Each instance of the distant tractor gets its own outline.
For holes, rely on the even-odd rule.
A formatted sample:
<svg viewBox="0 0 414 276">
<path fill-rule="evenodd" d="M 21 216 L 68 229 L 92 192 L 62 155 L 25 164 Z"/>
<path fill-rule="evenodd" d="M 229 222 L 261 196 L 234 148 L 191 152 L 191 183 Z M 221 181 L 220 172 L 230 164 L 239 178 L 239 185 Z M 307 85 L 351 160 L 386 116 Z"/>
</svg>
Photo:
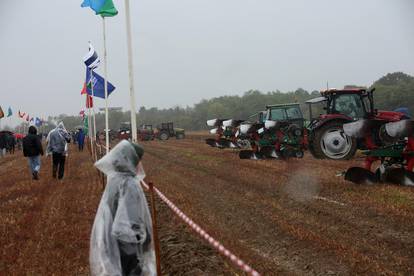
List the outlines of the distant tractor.
<svg viewBox="0 0 414 276">
<path fill-rule="evenodd" d="M 129 122 L 123 122 L 122 124 L 121 122 L 120 129 L 118 131 L 118 137 L 116 137 L 120 140 L 126 139 L 127 140 L 131 138 L 131 123 Z"/>
<path fill-rule="evenodd" d="M 145 141 L 154 140 L 155 136 L 155 133 L 153 128 L 152 125 L 147 124 L 143 124 L 138 130 L 138 139 L 141 141 Z"/>
<path fill-rule="evenodd" d="M 166 122 L 168 123 L 163 123 L 159 126 L 158 126 L 155 134 L 157 138 L 164 141 L 169 139 L 170 137 L 174 137 L 177 139 L 184 139 L 185 137 L 185 133 L 184 129 L 178 128 L 174 128 L 174 126 L 173 122 Z"/>
</svg>

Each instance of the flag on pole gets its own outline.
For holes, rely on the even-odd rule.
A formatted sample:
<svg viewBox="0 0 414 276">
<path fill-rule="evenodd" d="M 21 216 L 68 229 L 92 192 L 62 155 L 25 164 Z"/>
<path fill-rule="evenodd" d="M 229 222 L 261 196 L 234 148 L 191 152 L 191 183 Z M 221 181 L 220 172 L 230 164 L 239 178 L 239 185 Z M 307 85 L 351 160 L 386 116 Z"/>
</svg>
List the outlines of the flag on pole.
<svg viewBox="0 0 414 276">
<path fill-rule="evenodd" d="M 41 119 L 37 117 L 36 116 L 35 122 L 36 123 L 34 123 L 36 127 L 40 127 L 43 123 Z"/>
<path fill-rule="evenodd" d="M 105 99 L 105 82 L 104 78 L 97 73 L 93 71 L 93 79 L 91 80 L 90 68 L 89 70 L 87 67 L 86 74 L 86 80 L 84 84 L 84 86 L 81 92 L 81 94 L 85 94 L 92 95 L 92 85 L 94 92 L 94 96 L 97 97 Z M 115 89 L 115 88 L 109 81 L 107 82 L 108 88 L 108 97 Z"/>
<path fill-rule="evenodd" d="M 28 123 L 30 121 L 30 117 L 28 113 L 27 115 L 26 120 Z"/>
<path fill-rule="evenodd" d="M 89 95 L 87 95 L 86 100 L 86 108 L 92 108 L 93 106 L 93 97 Z"/>
<path fill-rule="evenodd" d="M 89 7 L 93 10 L 95 11 L 96 15 L 100 15 L 103 17 L 112 17 L 118 14 L 118 12 L 115 7 L 112 1 L 113 0 L 84 0 L 82 4 L 81 3 L 81 7 Z"/>
<path fill-rule="evenodd" d="M 21 113 L 19 109 L 18 114 L 18 116 L 23 119 L 25 117 L 26 113 Z"/>
<path fill-rule="evenodd" d="M 0 119 L 4 117 L 4 113 L 0 105 Z"/>
<path fill-rule="evenodd" d="M 9 106 L 8 111 L 7 117 L 11 117 L 13 114 L 11 107 L 10 108 Z"/>
<path fill-rule="evenodd" d="M 96 69 L 99 65 L 100 64 L 100 60 L 97 53 L 91 43 L 89 43 L 89 52 L 85 55 L 83 59 L 86 66 L 90 69 Z"/>
</svg>

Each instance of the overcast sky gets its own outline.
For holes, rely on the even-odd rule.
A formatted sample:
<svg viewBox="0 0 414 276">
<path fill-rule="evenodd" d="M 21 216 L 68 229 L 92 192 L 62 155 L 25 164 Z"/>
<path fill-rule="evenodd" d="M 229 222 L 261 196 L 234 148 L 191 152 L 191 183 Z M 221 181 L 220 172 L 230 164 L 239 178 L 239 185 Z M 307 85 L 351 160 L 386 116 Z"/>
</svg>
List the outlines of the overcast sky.
<svg viewBox="0 0 414 276">
<path fill-rule="evenodd" d="M 324 89 L 328 80 L 331 87 L 341 87 L 346 84 L 368 85 L 388 72 L 401 71 L 414 75 L 414 0 L 408 0 L 234 0 L 131 0 L 134 62 L 137 106 L 158 107 L 186 106 L 215 96 L 241 94 L 249 89 L 291 91 L 300 87 L 310 91 Z M 77 114 L 85 103 L 79 94 L 86 74 L 82 58 L 87 52 L 90 39 L 101 57 L 103 53 L 102 30 L 102 19 L 94 14 L 89 8 L 80 8 L 81 0 L 0 0 L 0 105 L 6 110 L 10 105 L 15 111 L 19 109 L 35 116 L 57 115 L 61 113 Z M 113 0 L 120 13 L 117 17 L 107 18 L 108 62 L 109 80 L 118 88 L 110 98 L 110 105 L 129 109 L 129 95 L 124 1 Z M 103 101 L 97 100 L 97 106 L 104 106 Z M 103 65 L 97 71 L 103 75 Z"/>
</svg>

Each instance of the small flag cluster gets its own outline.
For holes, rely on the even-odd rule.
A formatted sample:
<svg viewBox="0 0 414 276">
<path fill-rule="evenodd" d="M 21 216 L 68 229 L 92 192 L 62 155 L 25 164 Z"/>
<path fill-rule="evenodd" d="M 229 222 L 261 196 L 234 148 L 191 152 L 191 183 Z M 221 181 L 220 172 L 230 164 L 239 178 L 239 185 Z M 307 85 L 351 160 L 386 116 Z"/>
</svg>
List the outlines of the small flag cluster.
<svg viewBox="0 0 414 276">
<path fill-rule="evenodd" d="M 27 113 L 25 112 L 21 112 L 20 109 L 17 114 L 18 118 L 19 118 L 36 126 L 39 127 L 44 124 L 45 120 L 42 119 L 38 117 L 29 117 L 31 116 Z M 6 117 L 9 118 L 13 116 L 13 111 L 11 107 L 8 108 L 7 113 L 6 115 L 0 105 L 0 119 L 2 119 Z"/>
</svg>

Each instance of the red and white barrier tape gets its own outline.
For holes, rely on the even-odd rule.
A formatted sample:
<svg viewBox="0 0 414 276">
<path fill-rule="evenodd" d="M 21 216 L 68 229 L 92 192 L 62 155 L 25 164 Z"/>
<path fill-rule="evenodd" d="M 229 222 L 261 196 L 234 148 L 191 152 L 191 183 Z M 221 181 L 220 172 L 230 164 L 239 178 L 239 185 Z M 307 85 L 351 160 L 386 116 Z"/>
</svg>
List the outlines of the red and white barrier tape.
<svg viewBox="0 0 414 276">
<path fill-rule="evenodd" d="M 253 276 L 261 276 L 258 272 L 248 265 L 242 260 L 236 256 L 230 251 L 227 249 L 219 242 L 212 237 L 204 230 L 197 224 L 186 215 L 173 203 L 160 191 L 154 186 L 154 190 L 160 198 L 162 200 L 172 209 L 172 211 L 203 238 L 223 255 L 230 259 L 235 265 L 245 272 Z M 150 187 L 143 181 L 141 181 L 142 185 L 147 189 Z"/>
</svg>

